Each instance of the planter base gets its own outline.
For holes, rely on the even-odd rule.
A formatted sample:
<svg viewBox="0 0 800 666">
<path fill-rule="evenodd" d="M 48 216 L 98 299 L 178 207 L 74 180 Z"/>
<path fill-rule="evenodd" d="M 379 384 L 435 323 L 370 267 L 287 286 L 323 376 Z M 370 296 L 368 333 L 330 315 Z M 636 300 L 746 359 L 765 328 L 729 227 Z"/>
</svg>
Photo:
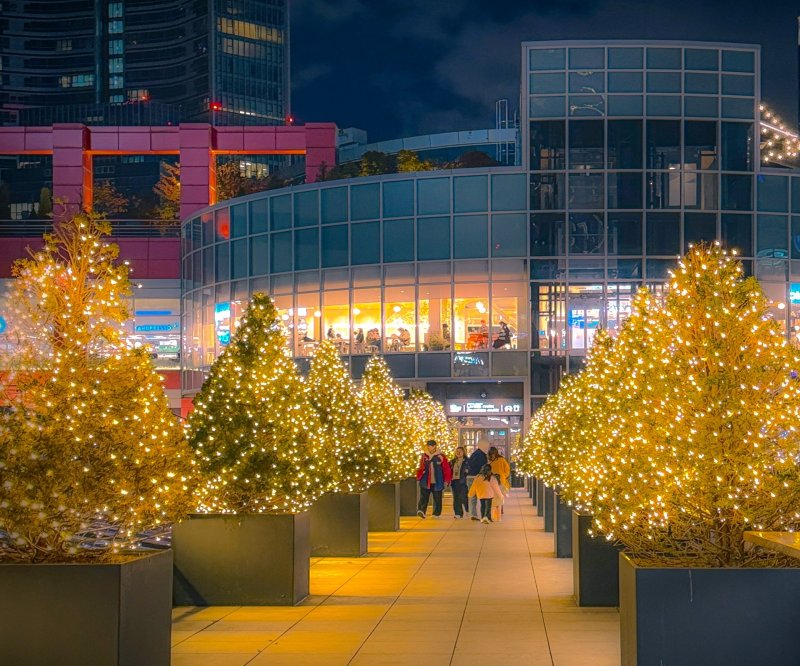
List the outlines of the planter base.
<svg viewBox="0 0 800 666">
<path fill-rule="evenodd" d="M 121 563 L 71 564 L 5 564 L 0 566 L 0 663 L 20 665 L 56 664 L 62 665 L 95 664 L 122 666 L 150 665 L 169 666 L 170 660 L 172 551 L 163 551 Z"/>
<path fill-rule="evenodd" d="M 196 514 L 173 528 L 173 546 L 175 558 L 173 593 L 175 605 L 295 605 L 309 594 L 310 519 L 307 513 L 293 515 L 267 514 L 243 515 Z"/>
<path fill-rule="evenodd" d="M 419 496 L 419 482 L 414 476 L 399 482 L 400 502 L 400 516 L 415 516 L 418 510 Z"/>
<path fill-rule="evenodd" d="M 544 504 L 545 486 L 543 481 L 536 479 L 535 482 L 535 497 L 534 504 L 537 508 L 537 516 L 542 517 L 544 514 Z"/>
<path fill-rule="evenodd" d="M 360 557 L 366 554 L 368 545 L 368 505 L 367 492 L 356 494 L 326 493 L 309 509 L 311 556 L 318 557 Z"/>
<path fill-rule="evenodd" d="M 554 532 L 555 518 L 554 489 L 545 486 L 544 495 L 544 530 L 546 533 L 550 533 Z"/>
<path fill-rule="evenodd" d="M 800 642 L 796 639 L 800 620 L 800 569 L 733 569 L 645 568 L 634 565 L 623 553 L 619 555 L 621 662 L 624 666 L 640 664 L 702 664 L 706 666 L 721 666 L 731 664 L 800 664 Z"/>
<path fill-rule="evenodd" d="M 399 531 L 400 499 L 399 482 L 377 484 L 371 487 L 368 492 L 368 531 Z"/>
<path fill-rule="evenodd" d="M 619 605 L 619 547 L 601 538 L 595 538 L 589 535 L 593 516 L 573 511 L 572 522 L 573 586 L 577 605 L 583 607 L 615 607 Z"/>
<path fill-rule="evenodd" d="M 554 552 L 557 558 L 572 558 L 572 511 L 571 507 L 565 503 L 557 492 L 554 496 L 555 506 Z"/>
</svg>

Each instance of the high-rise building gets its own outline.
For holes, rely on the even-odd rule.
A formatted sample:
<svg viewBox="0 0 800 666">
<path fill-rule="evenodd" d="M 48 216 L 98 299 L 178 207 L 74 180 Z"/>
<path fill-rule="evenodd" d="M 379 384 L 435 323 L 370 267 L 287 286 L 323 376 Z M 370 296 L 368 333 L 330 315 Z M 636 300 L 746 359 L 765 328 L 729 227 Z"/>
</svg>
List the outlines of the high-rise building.
<svg viewBox="0 0 800 666">
<path fill-rule="evenodd" d="M 282 124 L 289 111 L 289 13 L 287 0 L 3 0 L 0 4 L 0 124 L 50 124 L 54 122 L 87 122 L 93 124 L 157 124 L 180 121 L 213 122 L 217 124 Z"/>
</svg>

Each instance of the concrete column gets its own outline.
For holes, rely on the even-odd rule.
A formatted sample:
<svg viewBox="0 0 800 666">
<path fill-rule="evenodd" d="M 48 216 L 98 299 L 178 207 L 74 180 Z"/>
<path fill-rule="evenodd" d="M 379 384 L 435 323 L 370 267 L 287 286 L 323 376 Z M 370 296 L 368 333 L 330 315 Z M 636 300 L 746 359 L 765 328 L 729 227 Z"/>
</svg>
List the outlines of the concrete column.
<svg viewBox="0 0 800 666">
<path fill-rule="evenodd" d="M 89 150 L 89 131 L 84 124 L 54 124 L 52 133 L 53 141 L 53 154 L 52 158 L 53 172 L 52 178 L 53 186 L 54 211 L 57 218 L 69 217 L 82 209 L 90 209 L 92 205 L 92 159 Z"/>
<path fill-rule="evenodd" d="M 213 153 L 215 129 L 210 125 L 203 123 L 182 123 L 180 127 L 179 150 L 180 175 L 181 187 L 180 218 L 184 219 L 196 211 L 216 203 L 216 181 L 215 158 Z"/>
<path fill-rule="evenodd" d="M 306 123 L 305 128 L 306 154 L 306 183 L 315 182 L 320 168 L 324 163 L 329 169 L 336 165 L 336 125 L 332 123 Z"/>
</svg>

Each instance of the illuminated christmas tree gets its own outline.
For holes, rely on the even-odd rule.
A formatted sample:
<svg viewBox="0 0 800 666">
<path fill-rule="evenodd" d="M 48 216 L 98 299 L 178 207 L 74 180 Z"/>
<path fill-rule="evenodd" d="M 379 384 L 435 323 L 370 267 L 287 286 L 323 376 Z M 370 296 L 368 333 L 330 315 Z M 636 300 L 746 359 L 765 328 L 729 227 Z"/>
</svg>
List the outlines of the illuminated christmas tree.
<svg viewBox="0 0 800 666">
<path fill-rule="evenodd" d="M 387 470 L 388 460 L 379 447 L 378 438 L 373 434 L 346 367 L 341 360 L 337 346 L 331 341 L 324 341 L 316 350 L 306 382 L 310 402 L 319 417 L 326 441 L 333 449 L 332 453 L 337 463 L 337 469 L 332 488 L 335 492 L 358 493 L 366 491 L 370 486 L 384 478 Z"/>
<path fill-rule="evenodd" d="M 456 426 L 446 415 L 443 405 L 429 394 L 423 391 L 414 390 L 410 393 L 407 403 L 407 407 L 414 416 L 414 420 L 419 426 L 421 430 L 416 436 L 416 440 L 424 443 L 429 440 L 435 440 L 440 450 L 447 455 L 452 457 L 458 444 L 458 431 Z"/>
<path fill-rule="evenodd" d="M 305 509 L 330 488 L 336 473 L 336 464 L 324 439 L 319 418 L 309 402 L 308 396 L 294 363 L 286 351 L 285 336 L 277 311 L 269 296 L 255 293 L 228 345 L 212 366 L 208 377 L 195 400 L 195 409 L 189 417 L 189 441 L 197 454 L 204 481 L 198 491 L 200 511 L 219 513 L 296 513 Z"/>
<path fill-rule="evenodd" d="M 780 325 L 769 316 L 770 304 L 753 278 L 744 279 L 741 264 L 717 245 L 695 247 L 680 263 L 663 306 L 651 305 L 646 328 L 655 322 L 657 332 L 644 348 L 623 329 L 618 342 L 617 360 L 634 371 L 625 383 L 611 389 L 628 397 L 617 406 L 616 424 L 600 436 L 617 443 L 616 454 L 607 457 L 615 466 L 605 489 L 594 498 L 595 522 L 601 531 L 622 542 L 641 563 L 674 566 L 759 566 L 770 556 L 757 549 L 746 551 L 742 536 L 745 530 L 796 530 L 800 524 L 800 471 L 797 464 L 800 447 L 797 425 L 800 414 L 800 350 L 788 343 Z"/>
<path fill-rule="evenodd" d="M 383 481 L 398 481 L 412 476 L 416 471 L 422 445 L 421 428 L 417 423 L 404 398 L 402 389 L 395 383 L 383 358 L 374 355 L 366 365 L 358 398 L 367 416 L 368 423 L 378 439 L 380 447 L 389 463 Z"/>
<path fill-rule="evenodd" d="M 96 215 L 82 213 L 58 224 L 52 234 L 44 235 L 44 248 L 15 263 L 11 297 L 11 348 L 2 359 L 6 411 L 0 420 L 0 559 L 37 562 L 83 560 L 111 557 L 121 549 L 135 548 L 142 534 L 182 518 L 191 508 L 192 454 L 185 442 L 181 426 L 172 413 L 147 349 L 132 349 L 122 327 L 129 315 L 125 301 L 131 292 L 127 266 L 117 261 L 118 247 L 105 241 L 111 226 Z"/>
</svg>

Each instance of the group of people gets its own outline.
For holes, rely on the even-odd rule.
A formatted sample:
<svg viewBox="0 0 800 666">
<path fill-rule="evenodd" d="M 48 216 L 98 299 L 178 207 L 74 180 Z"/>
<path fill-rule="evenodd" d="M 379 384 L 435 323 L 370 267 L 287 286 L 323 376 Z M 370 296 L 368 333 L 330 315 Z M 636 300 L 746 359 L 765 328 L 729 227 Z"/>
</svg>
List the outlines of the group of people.
<svg viewBox="0 0 800 666">
<path fill-rule="evenodd" d="M 505 496 L 510 488 L 510 465 L 494 446 L 490 446 L 487 440 L 480 440 L 471 455 L 467 457 L 465 447 L 456 447 L 454 459 L 450 460 L 440 451 L 435 440 L 429 440 L 426 444 L 426 450 L 422 455 L 417 473 L 420 489 L 420 496 L 417 515 L 425 519 L 428 505 L 433 498 L 433 517 L 441 517 L 443 492 L 448 485 L 453 493 L 454 518 L 462 519 L 468 514 L 472 520 L 488 523 L 500 520 Z"/>
</svg>

